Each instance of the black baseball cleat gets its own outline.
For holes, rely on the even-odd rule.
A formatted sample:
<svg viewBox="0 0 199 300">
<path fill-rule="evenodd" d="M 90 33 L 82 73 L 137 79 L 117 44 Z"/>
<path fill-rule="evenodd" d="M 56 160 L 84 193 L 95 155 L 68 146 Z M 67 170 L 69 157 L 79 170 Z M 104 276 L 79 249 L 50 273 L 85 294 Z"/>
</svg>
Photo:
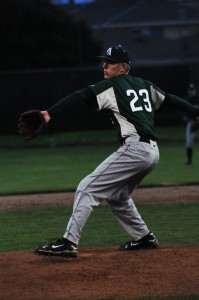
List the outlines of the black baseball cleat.
<svg viewBox="0 0 199 300">
<path fill-rule="evenodd" d="M 67 257 L 76 258 L 78 253 L 78 248 L 76 244 L 62 237 L 63 238 L 58 239 L 54 242 L 44 245 L 40 245 L 35 249 L 35 253 L 39 255 L 52 256 L 56 256 Z"/>
<path fill-rule="evenodd" d="M 124 244 L 120 246 L 118 250 L 121 251 L 130 251 L 134 250 L 147 249 L 158 248 L 159 246 L 158 240 L 157 239 L 154 235 L 154 234 L 150 232 L 149 234 L 148 234 L 144 237 L 136 241 L 129 241 Z"/>
</svg>

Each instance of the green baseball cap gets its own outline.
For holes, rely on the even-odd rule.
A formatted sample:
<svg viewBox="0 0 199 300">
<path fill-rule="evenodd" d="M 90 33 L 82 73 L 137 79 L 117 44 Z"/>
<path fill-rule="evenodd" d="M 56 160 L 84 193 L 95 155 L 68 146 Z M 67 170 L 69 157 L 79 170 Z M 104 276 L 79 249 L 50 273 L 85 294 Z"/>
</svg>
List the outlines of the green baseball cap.
<svg viewBox="0 0 199 300">
<path fill-rule="evenodd" d="M 114 62 L 123 62 L 129 64 L 130 64 L 130 57 L 128 52 L 125 48 L 120 45 L 115 45 L 117 46 L 112 46 L 107 49 L 104 55 L 100 56 L 97 57 L 102 59 Z"/>
</svg>

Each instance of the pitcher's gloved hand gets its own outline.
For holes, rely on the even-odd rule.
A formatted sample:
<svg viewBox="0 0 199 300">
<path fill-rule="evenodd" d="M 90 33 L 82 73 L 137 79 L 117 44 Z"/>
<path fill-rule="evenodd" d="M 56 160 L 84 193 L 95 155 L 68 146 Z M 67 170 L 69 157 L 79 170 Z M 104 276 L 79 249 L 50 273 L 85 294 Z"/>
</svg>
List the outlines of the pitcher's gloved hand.
<svg viewBox="0 0 199 300">
<path fill-rule="evenodd" d="M 29 110 L 24 112 L 20 115 L 17 125 L 18 129 L 18 133 L 24 138 L 27 139 L 31 139 L 35 137 L 46 129 L 47 125 L 47 124 L 44 117 L 41 112 L 42 111 L 36 110 Z"/>
</svg>

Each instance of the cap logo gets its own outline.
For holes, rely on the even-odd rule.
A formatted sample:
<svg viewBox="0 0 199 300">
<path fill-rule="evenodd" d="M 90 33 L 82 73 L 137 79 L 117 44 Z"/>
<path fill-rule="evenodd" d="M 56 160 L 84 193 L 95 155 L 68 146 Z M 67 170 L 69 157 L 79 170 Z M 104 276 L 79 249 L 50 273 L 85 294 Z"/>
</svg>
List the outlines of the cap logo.
<svg viewBox="0 0 199 300">
<path fill-rule="evenodd" d="M 112 48 L 109 48 L 106 53 L 107 55 L 111 56 Z"/>
</svg>

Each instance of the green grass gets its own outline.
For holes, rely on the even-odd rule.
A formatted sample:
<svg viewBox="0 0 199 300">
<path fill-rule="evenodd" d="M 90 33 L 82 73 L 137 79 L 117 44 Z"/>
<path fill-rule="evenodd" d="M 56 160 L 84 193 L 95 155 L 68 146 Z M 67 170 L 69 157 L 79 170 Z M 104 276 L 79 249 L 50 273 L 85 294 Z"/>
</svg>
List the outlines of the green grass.
<svg viewBox="0 0 199 300">
<path fill-rule="evenodd" d="M 117 140 L 115 132 L 112 130 L 106 130 L 104 131 L 82 131 L 66 132 L 62 132 L 51 134 L 46 133 L 42 134 L 31 140 L 25 140 L 18 135 L 2 135 L 0 141 L 0 148 L 12 148 L 14 149 L 19 148 L 52 147 L 56 146 L 73 145 L 88 145 L 95 144 L 93 145 L 106 144 L 116 144 Z"/>
<path fill-rule="evenodd" d="M 0 245 L 0 251 L 10 251 L 32 249 L 39 243 L 45 243 L 63 235 L 66 224 L 70 216 L 72 208 L 69 206 L 67 207 L 43 208 L 38 208 L 15 211 L 0 212 L 0 236 L 3 241 Z M 198 204 L 168 204 L 166 205 L 138 205 L 137 207 L 147 224 L 156 234 L 161 244 L 172 244 L 176 243 L 189 244 L 194 244 L 199 243 L 198 227 L 199 225 L 199 217 Z M 95 208 L 84 228 L 80 242 L 80 247 L 100 247 L 113 245 L 117 245 L 128 240 L 128 237 L 115 219 L 107 206 L 100 206 Z"/>
<path fill-rule="evenodd" d="M 0 175 L 1 181 L 0 190 L 0 194 L 12 194 L 40 192 L 67 191 L 74 190 L 81 179 L 93 170 L 99 163 L 116 149 L 117 144 L 113 142 L 113 134 L 111 131 L 101 132 L 62 133 L 56 134 L 56 139 L 57 147 L 49 147 L 49 136 L 45 135 L 29 142 L 25 142 L 18 137 L 5 137 L 0 140 Z M 12 212 L 1 212 L 0 229 L 5 240 L 5 249 L 13 249 L 13 242 L 10 237 L 16 235 L 16 249 L 21 249 L 22 245 L 26 248 L 30 248 L 39 241 L 43 241 L 47 236 L 51 239 L 64 233 L 59 231 L 66 227 L 66 220 L 70 215 L 70 208 L 50 208 L 48 209 L 40 209 Z M 191 166 L 185 166 L 185 154 L 183 142 L 184 129 L 173 128 L 171 133 L 171 129 L 167 128 L 161 128 L 159 134 L 161 136 L 160 149 L 160 162 L 154 171 L 143 180 L 140 186 L 198 184 L 199 156 L 199 145 L 196 144 L 194 150 L 195 154 L 194 159 L 194 164 Z M 172 243 L 170 236 L 170 231 L 175 242 L 198 243 L 197 235 L 194 230 L 199 225 L 194 223 L 199 217 L 194 217 L 192 222 L 191 217 L 197 213 L 198 209 L 192 204 L 185 206 L 181 204 L 174 209 L 175 206 L 145 206 L 142 208 L 145 219 L 150 223 L 154 231 L 161 237 L 164 236 L 163 243 Z M 93 246 L 102 245 L 101 237 L 106 236 L 107 225 L 109 229 L 109 221 L 104 223 L 104 209 L 100 207 L 89 222 L 93 221 L 92 227 L 96 230 L 101 229 L 97 234 L 99 241 L 96 238 Z M 106 237 L 105 244 L 119 243 L 124 233 L 117 227 L 118 231 L 111 233 L 112 239 Z M 85 246 L 92 244 L 89 240 L 91 234 L 88 227 L 85 232 L 85 238 L 82 239 Z M 42 231 L 37 227 L 43 221 Z M 102 142 L 104 139 L 110 143 L 107 145 Z M 96 220 L 97 216 L 102 212 L 101 218 Z M 166 217 L 170 217 L 171 222 L 167 221 Z M 181 210 L 189 212 L 189 216 Z M 106 226 L 101 225 L 101 219 Z M 173 223 L 173 219 L 176 219 L 176 224 Z M 100 224 L 96 229 L 95 224 Z M 63 144 L 67 139 L 67 145 Z M 189 237 L 189 231 L 193 233 Z M 177 138 L 177 143 L 173 140 Z M 50 223 L 54 221 L 54 226 Z M 182 232 L 186 236 L 181 236 Z M 179 214 L 178 209 L 182 212 Z"/>
<path fill-rule="evenodd" d="M 48 148 L 24 149 L 15 149 L 0 150 L 0 177 L 1 179 L 0 194 L 17 193 L 25 193 L 51 191 L 74 190 L 79 181 L 96 167 L 98 163 L 113 151 L 113 147 L 100 147 L 95 146 L 89 147 L 84 146 L 80 147 L 64 147 L 52 149 Z"/>
<path fill-rule="evenodd" d="M 68 191 L 75 190 L 77 185 L 82 178 L 95 169 L 97 165 L 116 149 L 115 145 L 93 145 L 91 146 L 71 146 L 52 148 L 34 148 L 0 149 L 0 175 L 1 181 L 0 190 L 0 194 L 13 194 L 39 192 Z M 156 169 L 145 178 L 141 184 L 141 186 L 197 184 L 199 183 L 198 175 L 199 165 L 199 145 L 195 147 L 194 165 L 190 166 L 185 166 L 185 155 L 183 146 L 178 144 L 172 144 L 168 146 L 160 145 L 160 161 Z"/>
<path fill-rule="evenodd" d="M 97 131 L 67 132 L 54 134 L 54 136 L 47 134 L 41 135 L 35 139 L 28 141 L 24 141 L 20 136 L 1 136 L 0 143 L 0 175 L 1 181 L 0 190 L 0 194 L 7 194 L 41 192 L 66 191 L 75 190 L 77 185 L 81 179 L 89 173 L 103 160 L 119 146 L 116 140 L 115 132 L 110 130 L 104 131 Z M 198 184 L 199 156 L 199 152 L 198 135 L 196 134 L 194 153 L 194 164 L 191 166 L 185 166 L 184 127 L 158 127 L 157 132 L 159 137 L 160 159 L 160 163 L 152 173 L 143 180 L 140 186 L 173 185 Z M 55 144 L 50 143 L 53 137 Z"/>
<path fill-rule="evenodd" d="M 168 145 L 160 144 L 159 148 L 160 152 L 160 159 L 159 163 L 155 169 L 149 175 L 149 176 L 144 179 L 142 185 L 154 186 L 155 185 L 163 185 L 165 186 L 172 185 L 199 184 L 198 167 L 199 169 L 199 145 L 195 145 L 194 152 L 193 163 L 191 166 L 187 166 L 185 163 L 186 160 L 185 151 L 181 144 L 172 144 L 174 143 Z"/>
<path fill-rule="evenodd" d="M 64 132 L 55 133 L 51 134 L 47 133 L 42 134 L 35 139 L 26 141 L 18 135 L 1 135 L 0 144 L 0 148 L 13 148 L 40 147 L 46 147 L 66 145 L 86 145 L 117 144 L 117 138 L 114 129 L 110 130 L 106 130 L 100 131 L 100 130 Z M 180 143 L 184 146 L 185 140 L 185 127 L 166 127 L 156 127 L 156 133 L 160 143 Z M 199 132 L 196 132 L 195 138 L 195 142 L 198 143 L 199 141 Z"/>
</svg>

